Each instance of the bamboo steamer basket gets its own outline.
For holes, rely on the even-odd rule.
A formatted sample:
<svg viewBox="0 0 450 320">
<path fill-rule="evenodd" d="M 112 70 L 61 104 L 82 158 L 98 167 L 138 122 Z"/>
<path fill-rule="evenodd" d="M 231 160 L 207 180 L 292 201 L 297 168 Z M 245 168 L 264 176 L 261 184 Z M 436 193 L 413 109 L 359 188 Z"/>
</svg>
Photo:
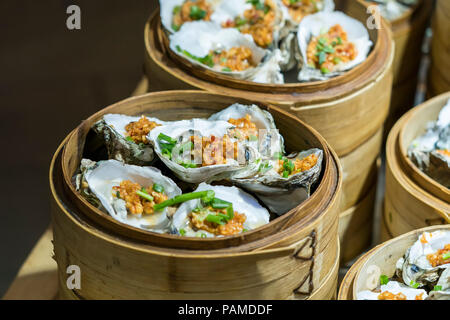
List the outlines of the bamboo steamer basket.
<svg viewBox="0 0 450 320">
<path fill-rule="evenodd" d="M 428 106 L 436 104 L 439 99 L 437 98 L 413 109 L 403 116 L 396 124 L 391 131 L 388 138 L 386 146 L 386 190 L 384 206 L 384 217 L 387 233 L 395 237 L 413 230 L 433 225 L 442 224 L 448 224 L 450 221 L 450 204 L 446 201 L 444 201 L 431 194 L 418 185 L 406 170 L 404 165 L 405 159 L 401 152 L 399 137 L 401 131 L 405 126 L 412 115 L 418 110 L 422 110 Z"/>
<path fill-rule="evenodd" d="M 449 225 L 444 226 L 434 226 L 412 231 L 408 233 L 383 243 L 377 246 L 358 259 L 352 266 L 346 274 L 340 286 L 337 299 L 340 300 L 352 300 L 356 299 L 356 292 L 358 292 L 366 289 L 365 284 L 369 277 L 373 277 L 374 273 L 369 267 L 374 265 L 380 267 L 380 274 L 391 275 L 395 272 L 395 264 L 398 259 L 403 256 L 408 247 L 410 247 L 418 238 L 423 231 L 431 232 L 444 229 L 450 229 Z"/>
<path fill-rule="evenodd" d="M 423 232 L 433 232 L 439 230 L 450 230 L 450 225 L 444 225 L 442 226 L 435 226 L 414 230 L 408 233 L 395 238 L 384 243 L 378 246 L 365 256 L 363 262 L 358 265 L 357 271 L 353 282 L 352 299 L 356 301 L 356 293 L 368 289 L 367 283 L 371 283 L 371 278 L 374 277 L 373 266 L 379 267 L 379 273 L 378 277 L 383 274 L 389 276 L 393 275 L 395 272 L 397 260 L 404 256 L 407 249 L 414 244 Z"/>
<path fill-rule="evenodd" d="M 235 102 L 250 103 L 245 100 L 201 92 L 171 91 L 151 94 L 129 99 L 100 111 L 85 121 L 71 133 L 55 155 L 51 166 L 50 181 L 53 198 L 52 211 L 55 256 L 59 269 L 61 298 L 96 299 L 329 299 L 335 297 L 339 243 L 337 235 L 341 175 L 336 155 L 315 131 L 297 119 L 274 107 L 259 105 L 270 110 L 286 140 L 287 148 L 315 145 L 324 147 L 325 160 L 322 180 L 310 198 L 291 212 L 273 221 L 268 225 L 244 235 L 219 239 L 181 239 L 168 235 L 155 235 L 151 233 L 117 225 L 107 215 L 96 211 L 81 200 L 68 183 L 82 155 L 83 144 L 91 124 L 105 113 L 149 114 L 165 119 L 208 115 Z M 70 290 L 65 286 L 67 265 L 79 265 L 82 271 L 82 289 Z M 290 131 L 296 135 L 291 140 Z M 322 197 L 329 198 L 322 202 Z"/>
<path fill-rule="evenodd" d="M 234 79 L 213 73 L 198 67 L 182 64 L 168 48 L 168 39 L 162 28 L 158 12 L 154 12 L 145 26 L 145 68 L 149 81 L 149 90 L 176 89 L 187 89 L 196 88 L 237 97 L 266 102 L 279 106 L 295 115 L 316 129 L 329 143 L 339 156 L 344 156 L 353 151 L 375 134 L 382 126 L 388 114 L 392 83 L 392 64 L 394 53 L 391 31 L 384 20 L 380 29 L 369 30 L 370 37 L 374 44 L 373 50 L 364 63 L 338 77 L 325 81 L 279 85 L 261 84 Z M 370 16 L 366 11 L 364 3 L 357 1 L 336 0 L 336 8 L 365 23 Z"/>
<path fill-rule="evenodd" d="M 432 58 L 432 65 L 429 78 L 429 91 L 432 96 L 440 94 L 445 92 L 450 91 L 450 76 L 448 70 L 450 70 L 450 41 L 449 37 L 450 29 L 450 6 L 447 0 L 438 0 L 436 6 L 432 25 L 433 29 L 432 50 L 431 54 Z"/>
<path fill-rule="evenodd" d="M 414 139 L 426 132 L 428 123 L 437 119 L 440 112 L 450 99 L 450 92 L 448 92 L 428 101 L 418 108 L 414 108 L 405 118 L 405 122 L 399 133 L 399 138 L 400 158 L 405 172 L 418 186 L 437 198 L 445 202 L 450 203 L 450 190 L 437 182 L 421 171 L 410 159 L 407 154 L 408 148 L 410 146 Z"/>
</svg>

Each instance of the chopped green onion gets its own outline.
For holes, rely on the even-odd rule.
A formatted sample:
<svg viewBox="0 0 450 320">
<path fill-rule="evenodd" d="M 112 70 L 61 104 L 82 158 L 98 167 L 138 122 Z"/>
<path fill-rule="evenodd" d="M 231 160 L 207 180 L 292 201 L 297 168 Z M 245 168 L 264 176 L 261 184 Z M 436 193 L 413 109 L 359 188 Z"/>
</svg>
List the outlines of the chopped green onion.
<svg viewBox="0 0 450 320">
<path fill-rule="evenodd" d="M 207 238 L 207 235 L 204 233 L 202 233 L 201 236 L 201 238 Z"/>
<path fill-rule="evenodd" d="M 127 141 L 133 142 L 135 141 L 131 138 L 133 137 L 128 136 L 126 138 Z"/>
<path fill-rule="evenodd" d="M 164 187 L 161 185 L 156 183 L 153 185 L 153 189 L 155 192 L 162 193 L 164 192 Z"/>
<path fill-rule="evenodd" d="M 285 178 L 288 178 L 289 176 L 289 172 L 287 171 L 283 171 L 282 175 L 284 179 Z"/>
<path fill-rule="evenodd" d="M 152 196 L 145 192 L 140 191 L 136 191 L 136 194 L 145 199 L 149 201 L 153 201 L 155 199 Z"/>
<path fill-rule="evenodd" d="M 169 136 L 162 133 L 160 133 L 157 138 L 158 141 L 165 141 L 170 144 L 176 144 L 177 142 L 177 140 L 172 138 L 172 137 Z"/>
<path fill-rule="evenodd" d="M 441 291 L 442 290 L 442 286 L 438 285 L 436 285 L 435 287 L 434 285 L 433 291 Z"/>
<path fill-rule="evenodd" d="M 233 205 L 230 202 L 216 198 L 214 198 L 211 202 L 210 204 L 212 208 L 217 209 L 223 209 L 227 208 L 231 205 Z"/>
<path fill-rule="evenodd" d="M 389 278 L 385 275 L 381 275 L 380 277 L 380 281 L 381 285 L 385 285 L 389 282 Z"/>
<path fill-rule="evenodd" d="M 116 193 L 116 197 L 119 199 L 121 199 L 120 194 L 120 193 L 118 190 Z"/>
<path fill-rule="evenodd" d="M 175 24 L 172 24 L 171 26 L 173 30 L 177 32 L 177 30 L 178 32 L 180 28 L 181 27 Z"/>
<path fill-rule="evenodd" d="M 215 195 L 214 191 L 210 190 L 205 190 L 207 191 L 203 191 L 188 193 L 176 196 L 161 203 L 155 205 L 154 208 L 155 211 L 160 211 L 169 206 L 189 201 L 195 199 L 201 199 L 205 202 L 207 203 L 211 202 Z"/>
<path fill-rule="evenodd" d="M 204 18 L 206 16 L 207 12 L 199 7 L 195 5 L 190 8 L 190 18 L 194 19 L 195 20 L 200 20 Z"/>
<path fill-rule="evenodd" d="M 335 57 L 333 60 L 334 64 L 339 64 L 341 61 L 342 60 L 338 57 Z"/>
<path fill-rule="evenodd" d="M 322 66 L 321 71 L 323 74 L 328 74 L 330 71 L 328 68 L 323 67 Z"/>
<path fill-rule="evenodd" d="M 337 38 L 339 46 L 340 45 L 343 43 L 342 38 L 338 36 Z"/>
<path fill-rule="evenodd" d="M 187 232 L 183 229 L 180 229 L 179 232 L 181 236 L 184 236 L 186 233 Z"/>
<path fill-rule="evenodd" d="M 232 205 L 231 205 L 226 208 L 226 209 L 229 219 L 229 220 L 233 219 L 234 215 L 234 210 Z"/>
<path fill-rule="evenodd" d="M 450 259 L 450 252 L 443 254 L 443 259 L 445 260 Z"/>
<path fill-rule="evenodd" d="M 416 289 L 420 286 L 420 284 L 415 282 L 412 280 L 411 279 L 410 286 Z"/>
<path fill-rule="evenodd" d="M 228 67 L 226 67 L 222 69 L 222 72 L 232 72 L 232 69 Z"/>
<path fill-rule="evenodd" d="M 177 5 L 179 6 L 175 6 L 173 9 L 173 14 L 176 14 L 180 12 L 181 8 L 181 6 Z"/>
<path fill-rule="evenodd" d="M 322 65 L 326 60 L 326 53 L 324 51 L 320 51 L 319 56 L 319 65 Z"/>
<path fill-rule="evenodd" d="M 227 223 L 225 222 L 223 217 L 216 215 L 211 214 L 207 216 L 205 220 L 209 222 L 214 223 L 221 225 L 225 225 Z"/>
<path fill-rule="evenodd" d="M 283 158 L 283 154 L 280 152 L 275 152 L 273 156 L 275 156 L 273 157 L 279 160 L 281 160 Z"/>
<path fill-rule="evenodd" d="M 243 233 L 248 231 L 248 229 L 244 228 L 242 231 Z"/>
<path fill-rule="evenodd" d="M 249 138 L 250 141 L 258 141 L 258 137 L 253 135 L 250 135 Z"/>
</svg>

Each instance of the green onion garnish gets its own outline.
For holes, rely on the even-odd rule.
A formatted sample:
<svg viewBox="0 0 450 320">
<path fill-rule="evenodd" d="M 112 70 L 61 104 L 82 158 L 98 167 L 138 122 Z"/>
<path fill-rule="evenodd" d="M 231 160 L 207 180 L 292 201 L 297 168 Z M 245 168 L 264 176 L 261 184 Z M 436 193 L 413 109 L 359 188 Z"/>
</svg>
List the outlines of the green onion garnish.
<svg viewBox="0 0 450 320">
<path fill-rule="evenodd" d="M 126 140 L 130 142 L 134 142 L 135 141 L 131 138 L 133 137 L 128 136 L 127 135 Z"/>
<path fill-rule="evenodd" d="M 162 193 L 164 192 L 164 187 L 161 185 L 156 183 L 153 185 L 153 189 L 155 192 Z"/>
<path fill-rule="evenodd" d="M 323 67 L 322 66 L 321 71 L 323 74 L 327 74 L 331 72 L 330 71 L 328 68 Z"/>
<path fill-rule="evenodd" d="M 222 70 L 222 72 L 232 72 L 232 69 L 228 67 L 224 67 Z"/>
<path fill-rule="evenodd" d="M 204 18 L 206 16 L 207 12 L 199 7 L 195 5 L 191 7 L 190 12 L 190 18 L 194 19 L 195 20 L 200 20 Z"/>
<path fill-rule="evenodd" d="M 209 222 L 214 223 L 221 225 L 225 225 L 226 223 L 225 219 L 222 216 L 210 214 L 210 215 L 207 216 L 205 220 Z"/>
<path fill-rule="evenodd" d="M 433 291 L 441 291 L 442 290 L 442 286 L 438 285 L 436 285 L 435 287 L 434 285 Z"/>
<path fill-rule="evenodd" d="M 219 198 L 214 198 L 211 202 L 210 204 L 212 208 L 217 209 L 223 209 L 227 208 L 231 205 L 232 205 L 231 203 L 224 200 L 218 199 Z"/>
<path fill-rule="evenodd" d="M 380 277 L 380 281 L 381 285 L 385 285 L 389 282 L 389 278 L 385 275 L 381 275 Z"/>
<path fill-rule="evenodd" d="M 180 229 L 179 232 L 181 236 L 184 236 L 186 233 L 187 232 L 183 229 Z"/>
<path fill-rule="evenodd" d="M 202 233 L 201 236 L 201 238 L 207 238 L 207 235 L 204 233 Z"/>
<path fill-rule="evenodd" d="M 410 286 L 416 289 L 420 286 L 420 284 L 415 282 L 412 280 L 411 279 Z"/>
<path fill-rule="evenodd" d="M 211 202 L 215 195 L 214 191 L 210 190 L 205 190 L 207 191 L 203 191 L 188 193 L 176 196 L 161 203 L 154 206 L 154 210 L 159 211 L 160 211 L 169 206 L 173 206 L 173 205 L 189 201 L 195 199 L 201 199 L 206 203 L 207 203 Z"/>
<path fill-rule="evenodd" d="M 145 199 L 149 201 L 153 201 L 155 199 L 152 196 L 147 193 L 142 191 L 141 189 L 140 191 L 136 191 L 136 194 Z"/>
<path fill-rule="evenodd" d="M 443 259 L 445 260 L 450 259 L 450 252 L 443 254 Z"/>
<path fill-rule="evenodd" d="M 170 144 L 176 144 L 177 142 L 177 140 L 172 138 L 172 137 L 169 136 L 162 133 L 160 133 L 157 138 L 158 141 L 165 141 L 169 143 Z"/>
</svg>

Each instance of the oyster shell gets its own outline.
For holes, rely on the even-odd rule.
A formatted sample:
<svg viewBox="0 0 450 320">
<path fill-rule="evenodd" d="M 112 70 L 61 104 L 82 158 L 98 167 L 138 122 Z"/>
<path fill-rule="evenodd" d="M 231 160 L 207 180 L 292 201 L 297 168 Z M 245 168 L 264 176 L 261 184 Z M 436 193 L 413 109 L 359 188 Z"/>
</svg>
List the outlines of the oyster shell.
<svg viewBox="0 0 450 320">
<path fill-rule="evenodd" d="M 311 15 L 305 17 L 299 25 L 297 36 L 298 43 L 301 56 L 301 69 L 298 76 L 299 81 L 324 80 L 339 75 L 353 68 L 364 61 L 367 57 L 373 43 L 369 39 L 369 33 L 363 24 L 357 20 L 348 16 L 342 12 L 335 11 L 333 12 L 321 12 Z M 307 49 L 313 37 L 318 37 L 328 32 L 332 26 L 340 25 L 347 34 L 347 38 L 350 43 L 353 43 L 356 50 L 356 55 L 354 59 L 344 63 L 340 59 L 333 62 L 333 70 L 327 70 L 326 74 L 322 70 L 308 64 L 308 58 Z M 334 53 L 334 47 L 332 44 L 324 43 L 323 47 L 329 51 L 321 51 L 325 62 L 329 53 Z M 340 45 L 338 42 L 334 45 Z"/>
<path fill-rule="evenodd" d="M 335 7 L 333 0 L 292 1 L 290 0 L 278 0 L 279 3 L 284 16 L 286 17 L 286 24 L 287 30 L 292 31 L 296 31 L 299 24 L 305 16 L 319 12 L 333 12 Z"/>
<path fill-rule="evenodd" d="M 257 202 L 257 200 L 250 195 L 236 187 L 216 186 L 212 186 L 202 182 L 195 191 L 204 191 L 211 190 L 215 192 L 215 197 L 228 202 L 232 203 L 233 209 L 237 213 L 245 215 L 245 222 L 243 222 L 243 231 L 255 229 L 265 224 L 269 223 L 269 212 Z M 172 223 L 173 233 L 186 235 L 187 236 L 200 236 L 203 234 L 207 237 L 213 237 L 217 234 L 201 229 L 194 228 L 189 217 L 190 214 L 196 209 L 203 206 L 200 198 L 183 203 L 174 214 Z M 205 214 L 199 212 L 200 220 L 206 218 L 207 211 Z M 243 232 L 238 230 L 238 233 Z"/>
<path fill-rule="evenodd" d="M 143 165 L 147 165 L 151 163 L 154 157 L 153 149 L 151 144 L 137 144 L 131 139 L 127 138 L 127 130 L 124 128 L 130 123 L 139 121 L 142 117 L 137 117 L 118 114 L 106 114 L 102 119 L 94 124 L 93 129 L 103 140 L 105 142 L 108 152 L 109 158 L 124 162 L 128 164 Z M 148 120 L 157 124 L 160 125 L 166 123 L 158 119 L 147 117 Z"/>
<path fill-rule="evenodd" d="M 450 300 L 450 267 L 443 271 L 436 285 L 440 289 L 431 291 L 429 295 L 428 300 Z"/>
<path fill-rule="evenodd" d="M 436 122 L 429 122 L 426 133 L 414 140 L 408 148 L 408 157 L 415 163 L 417 167 L 430 177 L 450 189 L 450 99 L 444 108 L 442 109 Z"/>
<path fill-rule="evenodd" d="M 388 20 L 392 21 L 399 18 L 414 6 L 418 4 L 420 0 L 364 0 L 367 2 L 372 3 L 378 5 L 381 15 Z"/>
<path fill-rule="evenodd" d="M 118 221 L 135 227 L 160 233 L 168 231 L 170 220 L 168 216 L 169 207 L 160 212 L 156 212 L 147 215 L 143 214 L 134 214 L 128 213 L 125 200 L 113 195 L 113 187 L 117 187 L 122 182 L 127 180 L 147 188 L 151 186 L 155 183 L 163 187 L 163 193 L 169 197 L 173 197 L 181 194 L 181 191 L 175 183 L 170 178 L 163 176 L 158 169 L 151 167 L 143 167 L 124 164 L 116 160 L 99 161 L 95 165 L 91 162 L 89 167 L 84 171 L 84 179 L 90 191 L 101 203 L 103 207 L 112 217 Z"/>
<path fill-rule="evenodd" d="M 268 53 L 268 51 L 257 46 L 249 35 L 245 35 L 240 33 L 235 29 L 228 28 L 224 29 L 212 22 L 197 21 L 184 24 L 178 32 L 170 36 L 170 46 L 171 50 L 181 57 L 188 60 L 192 63 L 215 72 L 236 78 L 249 80 L 252 77 L 256 77 L 264 58 Z M 244 50 L 251 49 L 251 57 L 240 60 L 240 65 L 233 63 L 234 71 L 227 64 L 228 59 L 221 55 L 226 55 L 229 50 L 234 50 L 241 47 Z"/>
<path fill-rule="evenodd" d="M 237 125 L 233 132 L 234 137 L 248 144 L 258 151 L 263 157 L 273 157 L 275 153 L 284 153 L 284 141 L 275 124 L 273 117 L 268 111 L 262 110 L 257 105 L 244 105 L 236 103 L 221 111 L 212 115 L 208 120 L 213 121 L 219 121 L 217 120 L 233 122 L 241 120 L 245 121 Z M 255 128 L 246 130 L 244 125 L 248 124 L 248 121 L 255 125 Z"/>
<path fill-rule="evenodd" d="M 226 121 L 210 121 L 202 119 L 192 119 L 179 121 L 163 126 L 156 128 L 150 132 L 149 138 L 152 142 L 158 156 L 181 180 L 192 183 L 208 182 L 225 178 L 232 174 L 236 174 L 239 172 L 246 172 L 250 173 L 255 172 L 258 168 L 257 162 L 259 155 L 257 151 L 249 146 L 239 142 L 235 139 L 228 138 L 229 144 L 223 142 L 224 136 L 228 137 L 230 130 L 235 128 L 232 124 Z M 203 137 L 210 145 L 205 147 L 202 143 Z M 198 137 L 193 142 L 191 137 Z M 225 154 L 223 151 L 223 147 L 226 147 Z M 212 142 L 218 144 L 215 147 Z M 221 158 L 216 161 L 217 156 Z"/>
<path fill-rule="evenodd" d="M 419 238 L 406 252 L 403 258 L 399 259 L 396 266 L 397 268 L 396 272 L 398 276 L 402 278 L 405 284 L 412 286 L 417 286 L 422 287 L 431 284 L 435 284 L 440 277 L 440 275 L 444 269 L 450 268 L 450 263 L 434 266 L 430 262 L 427 256 L 431 254 L 435 254 L 438 250 L 442 250 L 446 245 L 450 245 L 450 231 L 437 231 L 432 233 L 424 232 Z"/>
<path fill-rule="evenodd" d="M 284 158 L 283 163 L 289 160 L 294 164 L 296 159 L 301 160 L 313 155 L 317 158 L 316 162 L 310 169 L 284 177 L 279 173 L 283 168 L 279 161 L 280 158 L 263 159 L 256 174 L 249 176 L 241 175 L 232 175 L 231 178 L 232 183 L 244 189 L 253 193 L 273 212 L 279 215 L 283 214 L 295 207 L 308 198 L 309 198 L 311 186 L 318 180 L 321 172 L 323 156 L 323 151 L 319 149 L 312 149 L 296 154 L 292 154 Z"/>
<path fill-rule="evenodd" d="M 421 296 L 422 300 L 427 299 L 428 295 L 426 291 L 422 289 L 417 289 L 411 288 L 403 284 L 396 281 L 389 281 L 386 285 L 381 285 L 380 292 L 376 292 L 367 290 L 358 292 L 356 296 L 357 296 L 357 300 L 379 300 L 379 295 L 382 293 L 388 292 L 395 295 L 401 293 L 406 297 L 406 300 L 416 300 L 416 296 Z"/>
<path fill-rule="evenodd" d="M 187 2 L 192 2 L 197 7 L 196 10 L 197 12 L 191 9 L 189 13 L 189 20 L 194 21 L 202 20 L 207 22 L 210 17 L 211 13 L 205 12 L 196 4 L 200 3 L 204 3 L 208 4 L 211 11 L 214 11 L 215 7 L 222 1 L 220 0 L 159 0 L 160 6 L 160 12 L 161 20 L 162 24 L 167 31 L 171 33 L 177 32 L 181 26 L 174 24 L 174 18 L 175 14 L 180 12 L 183 4 Z"/>
</svg>

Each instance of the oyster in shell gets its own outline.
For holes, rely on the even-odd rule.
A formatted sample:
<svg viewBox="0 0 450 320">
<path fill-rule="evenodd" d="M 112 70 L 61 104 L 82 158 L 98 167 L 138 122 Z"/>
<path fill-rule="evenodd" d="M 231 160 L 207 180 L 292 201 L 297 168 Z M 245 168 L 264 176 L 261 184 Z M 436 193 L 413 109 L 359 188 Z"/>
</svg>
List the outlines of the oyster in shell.
<svg viewBox="0 0 450 320">
<path fill-rule="evenodd" d="M 335 7 L 333 0 L 277 0 L 280 2 L 280 6 L 286 19 L 286 25 L 288 30 L 293 31 L 297 31 L 298 24 L 302 21 L 304 17 L 313 14 L 320 12 L 333 12 Z"/>
<path fill-rule="evenodd" d="M 367 290 L 358 292 L 356 296 L 357 296 L 357 300 L 415 300 L 419 297 L 421 298 L 417 300 L 424 300 L 429 296 L 425 290 L 412 288 L 396 281 L 389 281 L 386 285 L 381 285 L 380 290 L 375 291 L 371 291 Z M 393 299 L 393 296 L 396 296 L 396 299 Z"/>
<path fill-rule="evenodd" d="M 275 124 L 273 117 L 268 111 L 262 110 L 257 105 L 244 105 L 236 103 L 221 111 L 212 115 L 209 119 L 211 121 L 216 121 L 218 120 L 231 122 L 235 127 L 232 131 L 231 136 L 251 146 L 259 152 L 264 157 L 268 158 L 273 157 L 275 153 L 284 153 L 284 141 Z"/>
<path fill-rule="evenodd" d="M 295 154 L 292 154 L 286 157 L 281 155 L 274 159 L 263 159 L 260 164 L 257 173 L 251 176 L 237 175 L 232 175 L 231 180 L 234 184 L 254 194 L 273 212 L 279 215 L 283 214 L 295 207 L 308 198 L 310 195 L 311 186 L 318 181 L 321 172 L 323 156 L 323 151 L 319 149 L 312 149 Z"/>
<path fill-rule="evenodd" d="M 173 52 L 194 64 L 221 74 L 240 79 L 248 80 L 256 76 L 260 68 L 264 63 L 263 59 L 270 52 L 255 45 L 251 37 L 240 33 L 235 29 L 230 28 L 224 29 L 212 22 L 206 22 L 201 21 L 187 23 L 183 25 L 180 31 L 170 36 L 170 47 Z M 266 75 L 267 81 L 270 81 L 270 75 Z M 277 72 L 272 68 L 272 72 Z"/>
<path fill-rule="evenodd" d="M 378 6 L 381 15 L 388 20 L 391 21 L 395 20 L 399 18 L 419 3 L 419 0 L 365 0 L 366 2 L 374 4 Z"/>
<path fill-rule="evenodd" d="M 284 27 L 285 18 L 281 9 L 279 2 L 276 0 L 223 0 L 215 9 L 214 13 L 211 16 L 211 20 L 220 26 L 226 28 L 233 28 L 240 31 L 241 33 L 250 35 L 256 44 L 262 48 L 276 47 L 279 40 L 280 34 Z"/>
<path fill-rule="evenodd" d="M 441 275 L 438 282 L 437 283 L 434 290 L 430 292 L 428 299 L 429 300 L 450 300 L 450 267 L 444 270 Z"/>
<path fill-rule="evenodd" d="M 406 252 L 403 258 L 399 259 L 396 266 L 397 268 L 396 272 L 398 276 L 402 278 L 405 284 L 414 287 L 423 287 L 432 284 L 434 285 L 438 281 L 443 270 L 450 268 L 450 258 L 445 259 L 450 251 L 450 231 L 436 231 L 432 233 L 424 232 L 419 238 Z"/>
<path fill-rule="evenodd" d="M 210 121 L 202 119 L 176 121 L 170 124 L 156 128 L 150 132 L 149 138 L 153 143 L 155 151 L 160 159 L 182 180 L 191 183 L 198 183 L 224 179 L 232 174 L 236 174 L 240 172 L 257 172 L 259 155 L 256 150 L 230 137 L 230 133 L 235 127 L 227 121 Z"/>
<path fill-rule="evenodd" d="M 151 163 L 154 157 L 153 148 L 145 136 L 153 129 L 165 123 L 158 119 L 143 116 L 139 117 L 116 114 L 106 114 L 102 119 L 94 124 L 93 129 L 104 141 L 108 151 L 108 155 L 110 159 L 114 159 L 128 164 L 143 165 L 147 165 Z"/>
<path fill-rule="evenodd" d="M 160 15 L 162 24 L 167 31 L 171 33 L 177 32 L 184 23 L 194 21 L 209 21 L 212 14 L 215 8 L 222 0 L 160 0 Z"/>
<path fill-rule="evenodd" d="M 200 199 L 191 200 L 182 204 L 174 214 L 172 223 L 173 233 L 194 237 L 199 236 L 205 237 L 224 236 L 238 234 L 250 230 L 255 229 L 265 224 L 269 223 L 269 212 L 259 204 L 257 200 L 250 195 L 236 187 L 216 186 L 212 186 L 202 182 L 194 192 L 211 190 L 214 191 L 216 199 L 220 199 L 222 203 L 231 203 L 234 212 L 232 220 L 217 220 L 217 223 L 211 221 L 216 221 L 216 217 L 221 214 L 226 215 L 227 211 L 224 209 L 214 209 L 213 205 L 203 203 Z"/>
<path fill-rule="evenodd" d="M 357 20 L 348 16 L 342 12 L 335 11 L 333 12 L 321 12 L 311 15 L 306 16 L 299 25 L 297 36 L 298 44 L 301 57 L 301 69 L 297 79 L 301 81 L 325 80 L 338 75 L 353 68 L 364 61 L 367 57 L 373 44 L 369 39 L 369 33 L 363 24 Z"/>
<path fill-rule="evenodd" d="M 429 123 L 426 133 L 414 140 L 408 148 L 408 156 L 416 165 L 419 169 L 445 187 L 450 188 L 450 99 L 440 113 L 437 121 Z"/>
<path fill-rule="evenodd" d="M 154 211 L 152 206 L 167 199 L 181 194 L 181 191 L 175 183 L 170 178 L 163 176 L 158 169 L 151 167 L 143 167 L 125 164 L 115 160 L 102 161 L 95 163 L 84 161 L 90 165 L 84 170 L 82 181 L 86 183 L 84 187 L 89 189 L 91 195 L 94 195 L 101 203 L 103 207 L 112 217 L 118 221 L 135 227 L 160 233 L 169 231 L 170 220 L 168 214 L 171 208 L 166 208 L 162 211 Z"/>
</svg>

